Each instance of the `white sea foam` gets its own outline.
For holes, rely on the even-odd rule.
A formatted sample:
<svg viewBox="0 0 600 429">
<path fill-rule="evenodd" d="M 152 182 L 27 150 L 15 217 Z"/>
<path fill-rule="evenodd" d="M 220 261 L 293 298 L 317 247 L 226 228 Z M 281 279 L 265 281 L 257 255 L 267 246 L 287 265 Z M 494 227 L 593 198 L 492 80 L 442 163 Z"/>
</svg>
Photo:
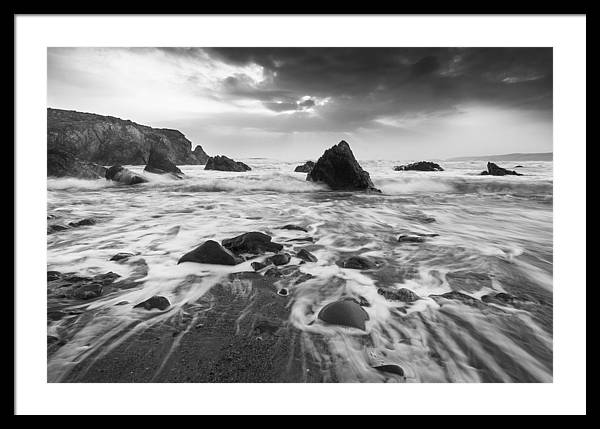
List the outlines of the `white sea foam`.
<svg viewBox="0 0 600 429">
<path fill-rule="evenodd" d="M 523 162 L 520 177 L 478 176 L 485 163 L 443 163 L 444 172 L 397 172 L 392 169 L 396 162 L 376 161 L 361 163 L 383 194 L 330 192 L 322 185 L 306 181 L 306 174 L 292 172 L 295 164 L 253 159 L 244 161 L 254 169 L 244 173 L 205 171 L 202 166 L 180 166 L 185 175 L 181 181 L 144 173 L 141 166 L 126 166 L 150 179 L 148 183 L 127 187 L 102 180 L 48 179 L 48 211 L 50 224 L 95 218 L 95 225 L 67 229 L 48 235 L 48 269 L 91 276 L 112 271 L 124 278 L 134 275 L 141 260 L 147 265 L 147 274 L 136 279 L 138 287 L 78 305 L 97 312 L 97 316 L 78 328 L 71 340 L 49 359 L 49 379 L 59 381 L 73 364 L 93 355 L 96 359 L 150 324 L 163 322 L 194 303 L 229 273 L 251 270 L 249 261 L 234 267 L 187 263 L 176 265 L 180 256 L 208 239 L 220 240 L 249 231 L 265 231 L 292 252 L 307 245 L 320 261 L 300 267 L 315 278 L 292 288 L 290 324 L 303 331 L 303 349 L 318 362 L 327 362 L 336 379 L 344 381 L 383 381 L 390 378 L 370 368 L 375 361 L 395 362 L 405 369 L 408 381 L 515 381 L 552 381 L 551 351 L 552 337 L 535 311 L 523 310 L 514 313 L 497 306 L 485 311 L 453 301 L 440 304 L 431 297 L 457 289 L 475 298 L 495 292 L 551 297 L 552 285 L 552 163 Z M 345 295 L 369 301 L 367 332 L 328 325 L 315 318 L 320 308 Z M 386 270 L 378 276 L 337 266 L 336 261 L 357 253 L 381 262 Z M 166 296 L 173 305 L 166 312 L 145 313 L 132 310 L 132 305 L 156 294 Z M 381 287 L 410 289 L 423 298 L 412 305 L 386 300 L 377 290 Z M 456 272 L 489 276 L 491 280 L 462 286 L 448 281 L 447 274 Z M 418 244 L 396 242 L 400 233 L 438 234 Z M 136 256 L 121 264 L 108 259 L 117 252 L 132 252 Z M 49 322 L 48 335 L 67 329 L 61 321 Z M 328 337 L 327 350 L 312 343 L 315 335 Z M 309 232 L 279 229 L 286 224 L 303 225 Z M 310 235 L 314 243 L 287 241 Z M 525 336 L 536 349 L 519 340 Z M 115 305 L 126 300 L 130 305 Z"/>
</svg>

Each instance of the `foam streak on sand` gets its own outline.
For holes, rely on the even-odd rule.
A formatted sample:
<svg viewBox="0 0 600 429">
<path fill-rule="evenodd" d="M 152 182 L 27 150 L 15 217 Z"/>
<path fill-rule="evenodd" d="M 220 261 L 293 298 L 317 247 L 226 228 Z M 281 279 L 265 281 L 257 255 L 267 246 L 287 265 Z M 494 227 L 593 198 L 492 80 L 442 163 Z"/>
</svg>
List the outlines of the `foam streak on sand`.
<svg viewBox="0 0 600 429">
<path fill-rule="evenodd" d="M 186 178 L 176 181 L 143 172 L 140 166 L 125 166 L 148 178 L 149 182 L 129 187 L 102 180 L 48 179 L 48 224 L 62 224 L 93 217 L 96 224 L 59 230 L 48 235 L 48 269 L 88 277 L 111 271 L 119 275 L 119 287 L 107 288 L 100 297 L 86 301 L 61 298 L 53 290 L 48 299 L 49 311 L 62 311 L 66 316 L 48 320 L 48 335 L 57 340 L 48 346 L 48 381 L 240 381 L 268 381 L 271 375 L 291 381 L 552 382 L 552 164 L 548 162 L 520 162 L 522 177 L 479 176 L 483 162 L 444 162 L 442 172 L 392 171 L 398 161 L 361 162 L 382 194 L 333 192 L 293 171 L 298 162 L 244 160 L 253 170 L 242 173 L 207 171 L 201 166 L 180 166 Z M 265 259 L 261 255 L 233 267 L 177 262 L 180 256 L 207 240 L 219 241 L 250 231 L 266 232 L 290 254 L 304 247 L 319 259 L 299 266 L 299 258 L 291 258 L 296 272 L 269 280 L 258 273 L 247 277 L 251 262 Z M 369 317 L 365 331 L 327 324 L 316 317 L 325 304 L 347 296 L 362 302 Z M 340 267 L 339 261 L 357 254 L 375 262 L 375 268 L 364 271 Z M 165 311 L 136 309 L 132 306 L 155 295 L 166 296 L 171 305 Z M 393 301 L 377 292 L 408 288 L 421 298 L 413 303 Z M 378 363 L 402 366 L 406 378 L 373 369 Z M 500 292 L 519 299 L 514 301 L 482 301 Z M 397 242 L 400 233 L 425 237 L 419 242 Z M 120 261 L 109 261 L 119 251 L 134 254 Z M 308 231 L 280 229 L 287 224 L 302 225 Z M 269 288 L 289 290 L 288 297 L 271 293 Z M 450 292 L 459 292 L 465 296 L 436 297 Z M 312 236 L 312 241 L 292 241 Z M 246 365 L 246 372 L 232 370 Z"/>
</svg>

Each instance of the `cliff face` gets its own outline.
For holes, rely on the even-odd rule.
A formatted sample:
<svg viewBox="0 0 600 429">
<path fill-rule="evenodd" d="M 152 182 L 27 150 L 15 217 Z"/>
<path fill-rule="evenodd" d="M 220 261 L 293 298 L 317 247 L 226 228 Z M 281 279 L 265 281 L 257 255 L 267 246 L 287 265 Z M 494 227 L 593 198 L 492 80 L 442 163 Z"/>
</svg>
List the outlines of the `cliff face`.
<svg viewBox="0 0 600 429">
<path fill-rule="evenodd" d="M 192 153 L 192 144 L 180 131 L 168 129 L 158 129 L 138 124 L 128 120 L 88 113 L 47 108 L 47 149 L 64 151 L 72 154 L 81 160 L 104 165 L 123 164 L 141 165 L 147 163 L 151 149 L 165 154 L 171 162 L 181 165 L 190 164 L 204 164 L 208 157 L 199 145 Z"/>
</svg>

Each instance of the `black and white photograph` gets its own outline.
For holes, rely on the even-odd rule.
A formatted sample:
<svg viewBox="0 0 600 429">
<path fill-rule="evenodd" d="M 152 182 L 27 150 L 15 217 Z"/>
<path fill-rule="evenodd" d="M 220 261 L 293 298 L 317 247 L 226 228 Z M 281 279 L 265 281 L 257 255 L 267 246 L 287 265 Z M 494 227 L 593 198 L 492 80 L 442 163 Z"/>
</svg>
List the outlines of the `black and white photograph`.
<svg viewBox="0 0 600 429">
<path fill-rule="evenodd" d="M 555 139 L 555 60 L 560 50 L 549 44 L 482 46 L 474 39 L 471 45 L 318 46 L 293 44 L 183 45 L 46 45 L 45 104 L 36 108 L 43 113 L 45 141 L 29 142 L 28 150 L 42 152 L 46 172 L 41 204 L 45 210 L 45 267 L 46 283 L 27 291 L 45 301 L 46 352 L 45 381 L 48 385 L 97 386 L 175 384 L 243 385 L 324 384 L 370 385 L 387 384 L 484 384 L 553 385 L 555 378 L 557 288 L 573 300 L 585 300 L 585 282 L 582 297 L 555 279 L 555 154 L 569 149 L 570 142 Z"/>
</svg>

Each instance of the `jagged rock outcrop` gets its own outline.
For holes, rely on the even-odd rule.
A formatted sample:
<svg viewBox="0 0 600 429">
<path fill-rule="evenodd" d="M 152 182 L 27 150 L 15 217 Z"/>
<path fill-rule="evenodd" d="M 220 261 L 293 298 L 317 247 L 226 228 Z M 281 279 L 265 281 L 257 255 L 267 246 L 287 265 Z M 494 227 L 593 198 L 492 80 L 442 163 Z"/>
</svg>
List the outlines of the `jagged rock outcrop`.
<svg viewBox="0 0 600 429">
<path fill-rule="evenodd" d="M 170 160 L 178 165 L 193 164 L 201 164 L 205 162 L 206 155 L 200 146 L 196 146 L 192 153 L 192 144 L 180 131 L 169 129 L 158 129 L 114 117 L 82 112 L 47 108 L 47 148 L 49 152 L 56 149 L 69 153 L 81 160 L 104 165 L 122 164 L 127 165 L 143 165 L 147 163 L 151 151 L 156 150 L 167 154 Z"/>
<path fill-rule="evenodd" d="M 148 161 L 144 171 L 157 174 L 170 174 L 174 175 L 180 179 L 183 175 L 182 171 L 173 163 L 169 160 L 168 156 L 164 153 L 152 150 L 149 155 Z"/>
<path fill-rule="evenodd" d="M 442 167 L 438 164 L 433 162 L 423 161 L 412 163 L 406 165 L 396 166 L 394 168 L 395 171 L 444 171 Z"/>
<path fill-rule="evenodd" d="M 305 164 L 301 165 L 298 165 L 294 170 L 294 172 L 309 173 L 311 172 L 314 167 L 315 163 L 312 161 L 306 161 Z"/>
<path fill-rule="evenodd" d="M 115 165 L 111 167 L 106 171 L 105 179 L 113 181 L 118 182 L 125 185 L 133 185 L 148 182 L 147 179 L 135 173 L 130 170 L 125 168 L 120 165 Z"/>
<path fill-rule="evenodd" d="M 246 163 L 236 161 L 225 156 L 218 155 L 213 157 L 209 157 L 207 161 L 206 160 L 205 170 L 212 170 L 227 171 L 240 172 L 252 170 Z"/>
<path fill-rule="evenodd" d="M 508 170 L 501 167 L 500 167 L 494 163 L 488 162 L 487 165 L 487 171 L 484 171 L 479 174 L 482 175 L 489 175 L 498 176 L 511 175 L 522 176 L 522 174 L 515 171 Z"/>
<path fill-rule="evenodd" d="M 47 177 L 73 177 L 83 179 L 97 179 L 104 178 L 106 173 L 106 168 L 97 164 L 80 160 L 70 153 L 56 149 L 50 149 L 47 153 Z"/>
<path fill-rule="evenodd" d="M 209 157 L 200 145 L 198 145 L 194 148 L 193 153 L 194 155 L 199 162 L 200 164 L 204 164 L 208 161 Z"/>
<path fill-rule="evenodd" d="M 329 186 L 332 190 L 361 190 L 381 192 L 375 188 L 370 178 L 369 173 L 363 170 L 356 160 L 347 142 L 341 141 L 340 143 L 326 150 L 318 160 L 311 172 L 307 174 L 307 180 L 317 182 L 323 182 Z"/>
</svg>

